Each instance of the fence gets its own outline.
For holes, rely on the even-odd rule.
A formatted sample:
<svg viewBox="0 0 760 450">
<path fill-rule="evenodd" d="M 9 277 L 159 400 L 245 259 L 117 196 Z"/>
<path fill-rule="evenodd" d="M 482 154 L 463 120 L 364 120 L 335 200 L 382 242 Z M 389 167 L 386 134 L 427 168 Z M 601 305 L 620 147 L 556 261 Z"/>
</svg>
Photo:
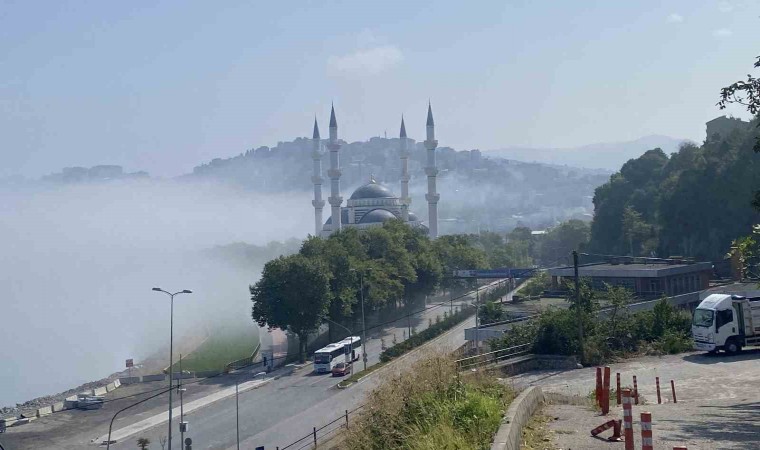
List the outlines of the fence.
<svg viewBox="0 0 760 450">
<path fill-rule="evenodd" d="M 260 350 L 261 346 L 261 342 L 259 342 L 253 352 L 251 356 L 234 361 L 228 363 L 225 367 L 225 372 L 229 372 L 235 370 L 251 366 L 254 360 L 258 354 Z"/>
<path fill-rule="evenodd" d="M 334 435 L 331 434 L 339 430 L 349 428 L 349 416 L 367 405 L 365 403 L 352 410 L 346 410 L 344 414 L 319 428 L 314 427 L 311 433 L 283 447 L 275 447 L 279 450 L 284 450 L 288 449 L 295 450 L 300 450 L 308 448 L 316 448 L 320 440 L 331 439 Z"/>
<path fill-rule="evenodd" d="M 479 367 L 488 364 L 492 364 L 511 358 L 528 354 L 531 350 L 533 345 L 532 343 L 528 343 L 520 345 L 497 350 L 474 356 L 460 359 L 455 361 L 457 365 L 458 370 L 465 370 L 471 368 Z"/>
</svg>

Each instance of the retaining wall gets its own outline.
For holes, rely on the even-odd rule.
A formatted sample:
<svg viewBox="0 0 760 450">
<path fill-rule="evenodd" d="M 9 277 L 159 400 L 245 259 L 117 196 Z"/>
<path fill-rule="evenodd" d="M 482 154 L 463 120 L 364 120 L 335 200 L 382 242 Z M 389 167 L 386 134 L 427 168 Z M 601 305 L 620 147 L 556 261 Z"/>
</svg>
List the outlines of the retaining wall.
<svg viewBox="0 0 760 450">
<path fill-rule="evenodd" d="M 536 410 L 544 401 L 544 395 L 540 386 L 532 386 L 522 392 L 510 405 L 495 436 L 490 450 L 520 450 L 522 434 L 522 429 Z"/>
<path fill-rule="evenodd" d="M 526 355 L 505 360 L 487 368 L 490 372 L 497 371 L 505 375 L 512 376 L 534 370 L 572 370 L 578 368 L 578 363 L 576 357 L 572 356 L 550 355 Z"/>
<path fill-rule="evenodd" d="M 121 384 L 124 385 L 132 384 L 141 382 L 141 377 L 137 376 L 132 376 L 134 377 L 126 377 L 120 378 L 118 379 Z"/>
<path fill-rule="evenodd" d="M 42 417 L 53 413 L 53 409 L 51 405 L 46 407 L 40 408 L 36 411 L 36 417 Z"/>
<path fill-rule="evenodd" d="M 159 374 L 155 375 L 144 375 L 141 380 L 142 382 L 161 381 L 165 380 L 166 376 L 165 374 Z"/>
</svg>

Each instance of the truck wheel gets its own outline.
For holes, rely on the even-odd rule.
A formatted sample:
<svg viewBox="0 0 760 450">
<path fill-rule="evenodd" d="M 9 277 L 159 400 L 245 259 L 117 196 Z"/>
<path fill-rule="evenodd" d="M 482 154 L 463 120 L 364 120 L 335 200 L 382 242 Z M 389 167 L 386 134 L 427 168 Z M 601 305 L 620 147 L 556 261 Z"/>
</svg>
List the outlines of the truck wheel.
<svg viewBox="0 0 760 450">
<path fill-rule="evenodd" d="M 737 353 L 741 351 L 741 347 L 733 338 L 726 343 L 725 348 L 725 349 L 727 353 L 732 355 Z"/>
</svg>

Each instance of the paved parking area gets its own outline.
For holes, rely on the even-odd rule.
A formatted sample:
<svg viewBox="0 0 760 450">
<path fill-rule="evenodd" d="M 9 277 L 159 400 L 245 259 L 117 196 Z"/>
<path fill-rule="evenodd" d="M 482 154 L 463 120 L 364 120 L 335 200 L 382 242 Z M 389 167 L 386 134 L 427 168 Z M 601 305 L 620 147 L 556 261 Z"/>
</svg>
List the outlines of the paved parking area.
<svg viewBox="0 0 760 450">
<path fill-rule="evenodd" d="M 654 448 L 670 449 L 676 445 L 684 445 L 690 449 L 760 449 L 760 350 L 751 350 L 735 356 L 718 355 L 714 356 L 699 353 L 639 358 L 610 366 L 613 386 L 616 372 L 621 373 L 622 387 L 632 386 L 632 376 L 636 374 L 642 403 L 634 408 L 634 432 L 636 445 L 640 446 L 639 416 L 642 411 L 652 412 Z M 623 448 L 623 443 L 611 443 L 590 437 L 590 430 L 606 421 L 597 413 L 585 407 L 557 405 L 548 405 L 543 412 L 553 419 L 550 423 L 558 449 L 598 449 Z M 538 384 L 547 391 L 586 396 L 595 387 L 595 368 L 586 368 L 564 372 L 533 372 L 511 378 L 517 388 Z M 655 379 L 660 376 L 663 404 L 657 404 Z M 671 378 L 675 383 L 678 403 L 673 405 L 669 386 Z M 610 418 L 622 418 L 622 409 L 612 408 Z"/>
</svg>

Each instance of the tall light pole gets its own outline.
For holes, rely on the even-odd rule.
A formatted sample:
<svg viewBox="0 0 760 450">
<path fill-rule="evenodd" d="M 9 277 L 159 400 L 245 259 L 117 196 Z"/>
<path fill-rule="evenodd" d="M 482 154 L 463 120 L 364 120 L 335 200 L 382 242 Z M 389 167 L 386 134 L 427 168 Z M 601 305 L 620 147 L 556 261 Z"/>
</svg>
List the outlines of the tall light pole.
<svg viewBox="0 0 760 450">
<path fill-rule="evenodd" d="M 170 297 L 170 348 L 169 371 L 169 395 L 168 440 L 168 448 L 171 450 L 172 434 L 172 400 L 173 378 L 172 368 L 173 354 L 173 301 L 175 296 L 181 294 L 189 294 L 193 292 L 189 290 L 184 290 L 173 293 L 169 292 L 157 287 L 155 287 L 151 290 L 164 293 Z"/>
<path fill-rule="evenodd" d="M 366 350 L 366 327 L 364 307 L 364 291 L 363 286 L 364 270 L 360 272 L 360 293 L 361 301 L 362 323 L 362 352 L 363 368 L 366 372 L 367 357 Z M 356 269 L 349 269 L 352 271 L 356 272 Z M 371 270 L 371 268 L 367 268 L 366 270 Z"/>
</svg>

